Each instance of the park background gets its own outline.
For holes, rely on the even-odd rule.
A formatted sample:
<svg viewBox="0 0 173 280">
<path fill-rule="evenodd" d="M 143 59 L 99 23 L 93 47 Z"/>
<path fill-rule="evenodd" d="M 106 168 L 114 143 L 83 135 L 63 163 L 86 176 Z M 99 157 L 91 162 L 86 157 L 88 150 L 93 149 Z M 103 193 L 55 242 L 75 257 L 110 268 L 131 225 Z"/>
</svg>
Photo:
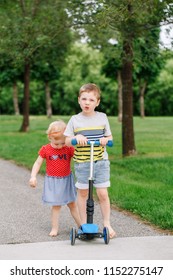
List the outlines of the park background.
<svg viewBox="0 0 173 280">
<path fill-rule="evenodd" d="M 30 169 L 35 160 L 39 147 L 47 141 L 45 132 L 49 123 L 60 118 L 68 121 L 71 115 L 78 113 L 80 109 L 77 100 L 79 88 L 82 84 L 90 82 L 98 84 L 102 93 L 101 101 L 98 110 L 104 112 L 108 115 L 114 139 L 114 148 L 108 148 L 111 162 L 111 182 L 112 186 L 109 191 L 112 206 L 122 210 L 127 210 L 148 222 L 171 233 L 173 229 L 173 177 L 172 172 L 173 160 L 172 156 L 173 98 L 173 61 L 170 37 L 170 49 L 166 48 L 160 38 L 162 26 L 166 26 L 168 36 L 171 30 L 173 8 L 170 1 L 119 1 L 104 1 L 98 0 L 86 1 L 62 1 L 58 0 L 50 1 L 5 0 L 1 2 L 0 17 L 0 114 L 1 143 L 0 157 L 13 161 Z"/>
</svg>

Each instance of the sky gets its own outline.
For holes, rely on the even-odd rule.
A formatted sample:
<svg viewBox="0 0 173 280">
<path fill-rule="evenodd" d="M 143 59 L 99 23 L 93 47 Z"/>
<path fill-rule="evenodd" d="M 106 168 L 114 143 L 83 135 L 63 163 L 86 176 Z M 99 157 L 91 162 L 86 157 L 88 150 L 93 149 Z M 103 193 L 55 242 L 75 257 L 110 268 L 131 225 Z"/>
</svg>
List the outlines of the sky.
<svg viewBox="0 0 173 280">
<path fill-rule="evenodd" d="M 171 46 L 172 48 L 173 50 L 173 29 L 173 25 L 170 25 L 169 28 L 170 26 L 170 30 L 169 35 L 166 31 L 167 28 L 168 30 L 168 26 L 165 26 L 164 25 L 161 29 L 160 37 L 160 41 L 163 43 L 164 47 L 171 49 L 171 48 Z M 171 43 L 172 41 L 172 46 Z"/>
</svg>

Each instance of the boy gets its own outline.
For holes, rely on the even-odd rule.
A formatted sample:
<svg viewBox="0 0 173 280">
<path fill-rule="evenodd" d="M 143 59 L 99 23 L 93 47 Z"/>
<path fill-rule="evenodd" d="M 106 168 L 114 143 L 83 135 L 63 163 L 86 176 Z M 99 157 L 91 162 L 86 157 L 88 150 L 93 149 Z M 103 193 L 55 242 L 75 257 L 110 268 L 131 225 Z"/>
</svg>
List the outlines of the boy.
<svg viewBox="0 0 173 280">
<path fill-rule="evenodd" d="M 100 146 L 94 146 L 94 184 L 100 204 L 103 221 L 103 226 L 109 229 L 110 238 L 114 238 L 116 234 L 110 224 L 110 202 L 107 189 L 110 185 L 110 164 L 106 150 L 106 145 L 109 140 L 112 140 L 112 136 L 108 120 L 106 114 L 94 110 L 100 104 L 100 89 L 94 84 L 89 83 L 82 86 L 79 92 L 78 102 L 82 110 L 80 113 L 71 117 L 64 132 L 66 139 L 65 141 L 66 145 L 71 145 L 71 140 L 76 137 L 77 145 L 75 148 L 74 159 L 74 168 L 77 181 L 76 186 L 78 189 L 78 205 L 81 218 L 82 224 L 86 223 L 86 202 L 88 195 L 88 181 L 90 166 L 90 146 L 86 144 L 88 140 L 100 140 Z"/>
</svg>

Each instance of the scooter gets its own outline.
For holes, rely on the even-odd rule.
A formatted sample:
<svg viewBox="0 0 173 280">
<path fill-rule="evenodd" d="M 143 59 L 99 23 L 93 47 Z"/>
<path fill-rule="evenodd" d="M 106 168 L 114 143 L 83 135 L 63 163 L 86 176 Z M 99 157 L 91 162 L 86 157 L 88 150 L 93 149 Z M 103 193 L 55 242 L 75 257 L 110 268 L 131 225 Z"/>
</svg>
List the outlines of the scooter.
<svg viewBox="0 0 173 280">
<path fill-rule="evenodd" d="M 95 141 L 88 141 L 87 144 L 90 145 L 90 174 L 88 182 L 89 184 L 89 189 L 87 203 L 86 208 L 87 218 L 87 222 L 86 224 L 82 224 L 80 228 L 77 230 L 73 227 L 70 232 L 70 235 L 71 245 L 74 245 L 75 243 L 76 238 L 80 240 L 91 240 L 95 238 L 103 238 L 106 245 L 107 244 L 108 244 L 110 239 L 109 236 L 109 231 L 108 227 L 103 227 L 103 232 L 99 232 L 99 228 L 98 225 L 93 223 L 94 208 L 93 191 L 93 180 L 94 182 L 93 173 L 93 165 L 94 151 L 94 147 L 95 145 L 99 146 L 101 141 L 97 140 Z M 107 146 L 112 147 L 113 145 L 113 141 L 109 140 L 107 144 Z M 72 145 L 76 145 L 77 144 L 77 140 L 76 139 L 72 139 Z"/>
</svg>

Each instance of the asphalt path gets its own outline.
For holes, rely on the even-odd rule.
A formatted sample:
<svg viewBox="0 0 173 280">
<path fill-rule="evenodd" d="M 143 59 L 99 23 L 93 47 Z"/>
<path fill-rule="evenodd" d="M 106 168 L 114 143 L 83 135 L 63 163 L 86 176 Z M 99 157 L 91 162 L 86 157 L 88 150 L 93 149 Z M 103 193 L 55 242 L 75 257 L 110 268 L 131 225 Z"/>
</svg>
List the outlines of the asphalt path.
<svg viewBox="0 0 173 280">
<path fill-rule="evenodd" d="M 51 228 L 50 215 L 50 207 L 42 204 L 41 198 L 42 196 L 42 190 L 44 177 L 38 174 L 38 186 L 34 189 L 29 187 L 28 183 L 30 176 L 30 171 L 23 167 L 19 166 L 12 162 L 0 159 L 0 168 L 1 172 L 0 181 L 0 244 L 18 244 L 25 243 L 46 242 L 70 240 L 70 229 L 75 226 L 75 224 L 70 214 L 68 207 L 64 206 L 62 208 L 60 218 L 60 226 L 59 235 L 53 238 L 48 236 Z M 118 238 L 129 237 L 160 236 L 167 235 L 167 233 L 159 230 L 124 212 L 113 209 L 111 211 L 111 221 L 112 227 L 116 230 Z M 103 230 L 100 208 L 97 202 L 95 202 L 94 223 L 98 224 L 101 231 Z"/>
<path fill-rule="evenodd" d="M 44 177 L 40 175 L 38 177 L 38 187 L 35 189 L 29 187 L 28 183 L 30 176 L 30 171 L 23 167 L 17 165 L 13 162 L 0 159 L 0 168 L 1 172 L 0 181 L 0 261 L 1 266 L 0 273 L 2 279 L 8 279 L 3 276 L 8 275 L 12 264 L 16 265 L 16 261 L 21 267 L 21 259 L 23 266 L 25 260 L 30 260 L 30 265 L 32 265 L 31 260 L 46 260 L 46 264 L 49 259 L 52 266 L 52 260 L 57 260 L 54 263 L 55 268 L 58 260 L 67 260 L 70 265 L 72 261 L 77 260 L 76 265 L 83 260 L 104 260 L 104 266 L 107 260 L 109 265 L 115 265 L 109 260 L 133 260 L 133 265 L 136 266 L 136 260 L 149 260 L 149 266 L 152 260 L 161 261 L 162 265 L 164 260 L 173 260 L 173 236 L 167 232 L 158 229 L 125 212 L 113 209 L 111 209 L 111 223 L 117 234 L 117 238 L 110 240 L 109 245 L 105 244 L 103 238 L 97 238 L 93 240 L 83 241 L 76 238 L 75 244 L 71 247 L 70 236 L 71 228 L 76 226 L 66 206 L 62 207 L 60 218 L 60 228 L 59 235 L 53 238 L 48 235 L 51 229 L 50 214 L 50 207 L 43 205 L 41 200 Z M 103 231 L 100 209 L 98 202 L 95 203 L 94 223 L 99 225 L 99 231 Z M 164 270 L 167 274 L 172 269 L 172 263 L 164 262 Z M 168 275 L 164 274 L 162 279 L 168 279 Z M 159 262 L 153 264 L 159 266 Z M 94 261 L 91 265 L 95 265 Z"/>
</svg>

